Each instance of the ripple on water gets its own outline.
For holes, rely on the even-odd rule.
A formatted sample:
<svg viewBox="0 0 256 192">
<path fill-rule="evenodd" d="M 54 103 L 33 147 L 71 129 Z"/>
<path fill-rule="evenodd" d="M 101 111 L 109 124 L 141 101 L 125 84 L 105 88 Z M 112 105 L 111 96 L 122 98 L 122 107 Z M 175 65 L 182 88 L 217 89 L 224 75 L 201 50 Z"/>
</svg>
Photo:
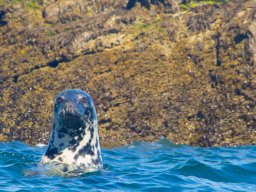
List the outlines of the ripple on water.
<svg viewBox="0 0 256 192">
<path fill-rule="evenodd" d="M 50 175 L 45 174 L 45 168 L 38 163 L 46 147 L 39 146 L 31 147 L 20 142 L 4 143 L 0 143 L 0 187 L 1 191 L 34 191 L 38 192 L 43 191 L 116 191 L 252 191 L 256 189 L 256 183 L 255 179 L 256 171 L 256 146 L 250 146 L 217 148 L 219 147 L 207 148 L 192 147 L 181 145 L 176 145 L 164 139 L 157 142 L 150 143 L 138 142 L 128 146 L 102 150 L 104 165 L 104 169 L 92 173 L 88 173 L 78 177 L 71 177 L 67 178 L 55 175 Z"/>
</svg>

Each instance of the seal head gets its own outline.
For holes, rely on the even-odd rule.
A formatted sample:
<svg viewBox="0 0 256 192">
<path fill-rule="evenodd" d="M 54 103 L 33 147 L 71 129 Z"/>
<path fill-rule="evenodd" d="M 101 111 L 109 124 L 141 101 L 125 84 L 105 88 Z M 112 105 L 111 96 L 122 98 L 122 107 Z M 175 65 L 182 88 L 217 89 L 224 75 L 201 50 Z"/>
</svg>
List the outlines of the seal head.
<svg viewBox="0 0 256 192">
<path fill-rule="evenodd" d="M 50 139 L 45 153 L 41 159 L 41 163 L 56 163 L 70 165 L 69 167 L 73 167 L 73 169 L 98 169 L 102 167 L 102 159 L 100 151 L 100 147 L 98 131 L 97 118 L 96 111 L 92 100 L 90 96 L 85 92 L 81 90 L 71 89 L 73 90 L 67 90 L 59 94 L 56 98 L 54 104 L 54 110 L 53 121 Z M 63 171 L 69 171 L 68 167 L 64 167 Z"/>
</svg>

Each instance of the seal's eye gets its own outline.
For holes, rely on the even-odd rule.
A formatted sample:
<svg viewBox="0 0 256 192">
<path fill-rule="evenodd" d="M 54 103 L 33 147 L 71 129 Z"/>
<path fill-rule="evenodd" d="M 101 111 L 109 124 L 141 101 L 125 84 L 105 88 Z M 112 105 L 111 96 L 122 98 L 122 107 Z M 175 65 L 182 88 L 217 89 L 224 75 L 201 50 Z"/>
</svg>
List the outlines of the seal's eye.
<svg viewBox="0 0 256 192">
<path fill-rule="evenodd" d="M 58 97 L 56 100 L 56 104 L 59 105 L 63 103 L 64 101 L 65 100 L 61 97 Z"/>
<path fill-rule="evenodd" d="M 84 104 L 88 104 L 87 99 L 85 97 L 81 97 L 80 96 L 79 101 Z"/>
</svg>

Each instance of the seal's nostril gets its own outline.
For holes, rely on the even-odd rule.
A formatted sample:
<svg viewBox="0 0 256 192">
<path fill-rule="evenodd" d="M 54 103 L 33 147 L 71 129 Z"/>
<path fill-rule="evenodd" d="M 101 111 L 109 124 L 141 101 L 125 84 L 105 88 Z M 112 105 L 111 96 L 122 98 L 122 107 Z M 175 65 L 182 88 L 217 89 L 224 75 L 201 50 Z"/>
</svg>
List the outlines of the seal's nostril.
<svg viewBox="0 0 256 192">
<path fill-rule="evenodd" d="M 75 104 L 71 103 L 73 102 L 68 102 L 67 104 L 66 102 L 62 110 L 63 115 L 66 114 L 74 114 L 76 110 L 76 108 Z"/>
</svg>

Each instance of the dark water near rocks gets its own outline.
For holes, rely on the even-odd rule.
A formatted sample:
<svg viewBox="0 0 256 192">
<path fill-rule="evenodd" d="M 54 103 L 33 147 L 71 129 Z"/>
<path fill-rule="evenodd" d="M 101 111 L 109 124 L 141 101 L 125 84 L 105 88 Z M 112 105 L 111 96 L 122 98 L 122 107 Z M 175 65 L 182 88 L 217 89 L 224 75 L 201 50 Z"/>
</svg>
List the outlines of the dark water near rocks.
<svg viewBox="0 0 256 192">
<path fill-rule="evenodd" d="M 6 143 L 0 143 L 0 191 L 34 191 L 38 192 L 43 191 L 176 191 L 256 191 L 256 146 L 227 147 L 202 148 L 192 147 L 181 145 L 175 145 L 166 140 L 161 140 L 157 142 L 151 143 L 138 142 L 128 146 L 110 149 L 102 149 L 104 169 L 100 171 L 92 173 L 88 173 L 78 177 L 71 177 L 67 178 L 55 175 L 50 176 L 44 175 L 44 170 L 34 175 L 26 176 L 26 173 L 31 172 L 39 166 L 38 163 L 46 147 L 34 147 L 28 146 L 20 142 Z"/>
</svg>

